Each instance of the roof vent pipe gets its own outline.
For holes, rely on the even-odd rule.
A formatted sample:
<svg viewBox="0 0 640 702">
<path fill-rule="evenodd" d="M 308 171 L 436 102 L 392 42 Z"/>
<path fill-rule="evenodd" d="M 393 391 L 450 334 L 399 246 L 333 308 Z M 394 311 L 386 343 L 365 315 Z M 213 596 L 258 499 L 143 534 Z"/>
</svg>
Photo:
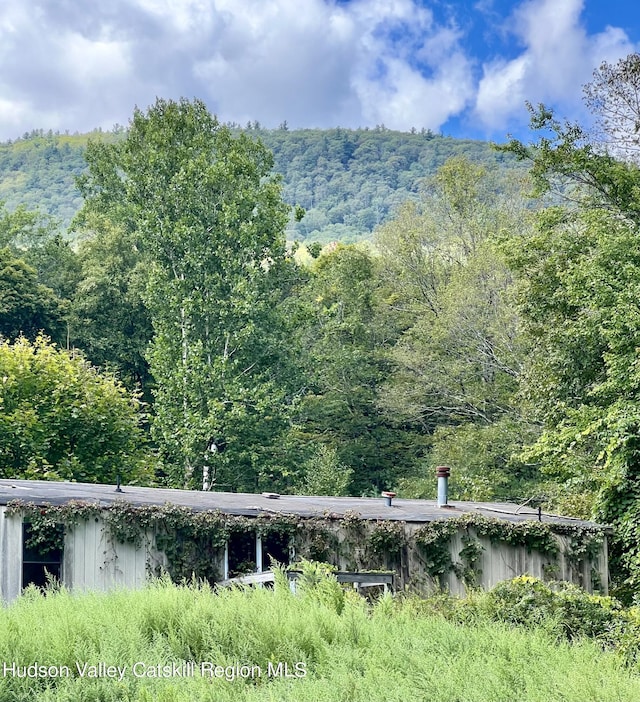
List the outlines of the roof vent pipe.
<svg viewBox="0 0 640 702">
<path fill-rule="evenodd" d="M 391 507 L 392 505 L 392 499 L 396 496 L 395 492 L 388 491 L 384 491 L 380 494 L 385 498 L 385 505 Z"/>
<path fill-rule="evenodd" d="M 450 468 L 446 466 L 439 466 L 436 468 L 437 482 L 437 507 L 446 507 L 448 504 L 448 479 L 450 475 Z"/>
</svg>

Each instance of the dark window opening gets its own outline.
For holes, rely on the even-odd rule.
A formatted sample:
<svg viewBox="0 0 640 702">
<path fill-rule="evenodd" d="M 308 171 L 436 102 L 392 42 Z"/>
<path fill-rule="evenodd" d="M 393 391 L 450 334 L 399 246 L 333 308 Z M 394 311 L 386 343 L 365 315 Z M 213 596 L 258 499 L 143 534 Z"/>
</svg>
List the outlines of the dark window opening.
<svg viewBox="0 0 640 702">
<path fill-rule="evenodd" d="M 256 572 L 256 535 L 251 532 L 239 532 L 231 535 L 228 542 L 228 577 L 232 578 Z"/>
<path fill-rule="evenodd" d="M 262 566 L 263 570 L 270 570 L 274 561 L 283 565 L 288 565 L 290 562 L 290 539 L 289 535 L 275 532 L 262 536 Z"/>
<path fill-rule="evenodd" d="M 64 525 L 56 525 L 52 532 L 50 541 L 41 542 L 30 523 L 23 523 L 22 573 L 22 587 L 25 588 L 31 584 L 44 589 L 50 581 L 61 581 L 62 567 L 62 548 L 59 544 L 63 542 L 64 532 Z"/>
</svg>

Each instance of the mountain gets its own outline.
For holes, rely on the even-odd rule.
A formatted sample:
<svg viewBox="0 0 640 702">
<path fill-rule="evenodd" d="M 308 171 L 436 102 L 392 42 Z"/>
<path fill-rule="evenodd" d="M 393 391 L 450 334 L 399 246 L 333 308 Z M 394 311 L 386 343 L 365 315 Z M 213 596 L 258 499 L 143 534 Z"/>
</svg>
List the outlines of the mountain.
<svg viewBox="0 0 640 702">
<path fill-rule="evenodd" d="M 251 123 L 242 131 L 261 140 L 274 153 L 275 171 L 282 175 L 284 199 L 290 204 L 303 206 L 308 214 L 299 222 L 291 222 L 287 238 L 301 240 L 326 242 L 334 240 L 349 242 L 368 237 L 376 226 L 389 218 L 398 206 L 407 200 L 418 199 L 426 179 L 451 156 L 464 153 L 471 161 L 520 169 L 510 156 L 496 151 L 486 142 L 455 139 L 425 131 L 408 133 L 392 131 L 382 127 L 371 129 L 288 130 L 285 125 L 275 130 L 262 129 L 258 123 Z M 83 153 L 89 139 L 113 141 L 120 138 L 125 128 L 117 126 L 112 132 L 97 131 L 87 134 L 64 134 L 35 130 L 14 141 L 0 144 L 0 198 L 10 210 L 22 204 L 28 209 L 38 209 L 51 215 L 66 229 L 83 202 L 75 186 L 75 178 L 86 166 Z M 237 125 L 230 125 L 234 131 L 241 131 Z"/>
</svg>

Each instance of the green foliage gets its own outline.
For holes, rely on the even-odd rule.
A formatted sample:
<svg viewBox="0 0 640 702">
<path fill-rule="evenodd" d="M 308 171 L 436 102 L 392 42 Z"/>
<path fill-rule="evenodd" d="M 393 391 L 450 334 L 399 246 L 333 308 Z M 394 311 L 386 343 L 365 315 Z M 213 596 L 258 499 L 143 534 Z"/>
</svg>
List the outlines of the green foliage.
<svg viewBox="0 0 640 702">
<path fill-rule="evenodd" d="M 64 590 L 43 594 L 32 590 L 13 605 L 0 610 L 0 657 L 4 660 L 69 666 L 74 671 L 68 678 L 24 679 L 8 675 L 0 678 L 0 697 L 27 702 L 83 702 L 87 700 L 145 702 L 156 699 L 165 702 L 253 702 L 272 698 L 286 702 L 335 702 L 348 699 L 354 702 L 398 702 L 411 699 L 427 699 L 441 702 L 501 700 L 582 702 L 586 700 L 636 701 L 640 695 L 640 684 L 634 671 L 621 668 L 619 656 L 603 652 L 593 642 L 559 643 L 543 630 L 524 630 L 486 621 L 462 625 L 429 612 L 429 603 L 386 598 L 370 608 L 345 593 L 341 613 L 317 598 L 292 595 L 284 583 L 274 591 L 264 589 L 212 591 L 209 587 L 196 585 L 175 586 L 161 581 L 143 590 L 74 595 Z M 138 661 L 150 667 L 179 664 L 185 661 L 210 662 L 229 668 L 229 677 L 213 678 L 196 675 L 179 677 L 134 677 L 131 666 Z M 121 679 L 79 677 L 74 663 L 97 665 L 100 661 L 127 669 Z M 294 674 L 296 662 L 305 663 L 306 677 L 268 676 L 268 666 L 283 661 Z M 232 673 L 234 665 L 260 665 L 262 676 L 246 679 Z M 446 656 L 446 675 L 442 675 L 442 657 Z"/>
<path fill-rule="evenodd" d="M 0 199 L 0 246 L 11 246 L 21 249 L 34 245 L 49 237 L 55 227 L 55 222 L 36 210 L 28 210 L 23 204 L 10 211 L 4 201 Z"/>
<path fill-rule="evenodd" d="M 378 392 L 378 403 L 386 415 L 418 428 L 429 437 L 430 451 L 396 486 L 405 496 L 432 497 L 436 482 L 426 477 L 436 465 L 453 465 L 452 492 L 459 499 L 507 499 L 531 493 L 540 479 L 535 465 L 527 465 L 517 456 L 525 440 L 538 432 L 521 413 L 517 394 L 524 353 L 519 335 L 519 316 L 513 298 L 513 277 L 497 244 L 505 231 L 527 228 L 529 216 L 515 183 L 506 184 L 499 175 L 460 157 L 448 160 L 437 172 L 420 205 L 407 205 L 396 218 L 377 231 L 375 242 L 382 255 L 381 276 L 384 282 L 384 305 L 399 320 L 399 333 L 390 354 L 390 372 Z"/>
<path fill-rule="evenodd" d="M 533 628 L 547 624 L 569 640 L 587 637 L 601 641 L 605 645 L 614 643 L 613 636 L 621 622 L 621 604 L 612 598 L 588 594 L 576 586 L 564 583 L 553 589 L 548 585 L 530 576 L 521 576 L 513 580 L 500 583 L 481 599 L 482 612 L 493 620 Z"/>
<path fill-rule="evenodd" d="M 144 443 L 140 423 L 143 417 L 138 401 L 129 395 L 114 378 L 100 374 L 78 354 L 72 355 L 51 345 L 45 337 L 39 337 L 32 343 L 22 338 L 14 342 L 0 341 L 0 471 L 3 477 L 16 477 L 114 483 L 119 473 L 129 482 L 147 481 L 150 473 L 143 460 Z"/>
<path fill-rule="evenodd" d="M 468 587 L 475 587 L 477 584 L 477 580 L 482 571 L 478 566 L 478 562 L 481 556 L 484 551 L 484 547 L 476 540 L 468 534 L 463 534 L 461 538 L 463 546 L 458 555 L 462 563 L 454 565 L 453 569 L 459 579 Z"/>
<path fill-rule="evenodd" d="M 66 316 L 68 317 L 70 301 L 75 297 L 76 290 L 82 276 L 81 266 L 79 258 L 71 244 L 58 233 L 50 233 L 33 243 L 20 253 L 30 265 L 36 269 L 39 282 L 52 289 L 57 296 L 63 301 Z"/>
<path fill-rule="evenodd" d="M 507 224 L 507 216 L 501 211 L 496 192 L 490 189 L 486 172 L 462 159 L 451 159 L 437 174 L 431 194 L 420 211 L 408 210 L 403 218 L 389 224 L 379 232 L 376 242 L 384 255 L 387 266 L 386 273 L 394 294 L 389 303 L 406 311 L 410 326 L 394 348 L 393 356 L 397 369 L 383 396 L 384 405 L 396 414 L 420 423 L 429 431 L 439 424 L 456 424 L 464 421 L 490 424 L 506 413 L 513 412 L 513 395 L 517 387 L 520 353 L 515 335 L 517 316 L 510 301 L 511 274 L 500 260 L 490 236 Z"/>
<path fill-rule="evenodd" d="M 325 250 L 313 263 L 290 306 L 290 315 L 297 320 L 295 342 L 299 357 L 300 373 L 307 390 L 294 405 L 292 439 L 308 445 L 332 443 L 337 448 L 339 461 L 353 471 L 350 490 L 354 494 L 391 487 L 398 472 L 398 466 L 413 462 L 420 449 L 421 439 L 385 415 L 377 405 L 378 388 L 389 371 L 388 350 L 396 332 L 394 321 L 381 311 L 380 296 L 379 261 L 364 248 L 340 245 L 331 251 Z"/>
<path fill-rule="evenodd" d="M 368 538 L 368 544 L 370 548 L 378 557 L 383 556 L 397 557 L 405 546 L 407 542 L 406 533 L 406 526 L 404 522 L 386 520 L 377 522 L 371 531 Z"/>
<path fill-rule="evenodd" d="M 289 209 L 281 200 L 279 180 L 271 175 L 272 159 L 264 146 L 241 135 L 235 138 L 210 115 L 201 101 L 159 101 L 145 113 L 136 111 L 125 139 L 117 144 L 91 143 L 87 150 L 89 173 L 79 181 L 86 202 L 82 218 L 103 214 L 137 236 L 148 272 L 144 295 L 154 334 L 148 357 L 156 385 L 153 430 L 170 484 L 190 487 L 212 485 L 221 488 L 252 491 L 262 485 L 271 487 L 286 471 L 286 457 L 280 454 L 278 439 L 286 425 L 286 349 L 283 326 L 278 311 L 282 278 L 287 272 L 283 232 Z"/>
<path fill-rule="evenodd" d="M 0 335 L 6 339 L 13 340 L 23 336 L 32 340 L 39 334 L 45 333 L 59 342 L 63 336 L 63 314 L 61 302 L 51 289 L 39 283 L 36 271 L 24 261 L 15 257 L 9 248 L 0 249 Z"/>
<path fill-rule="evenodd" d="M 86 217 L 76 225 L 86 233 L 79 243 L 77 259 L 81 269 L 81 279 L 74 294 L 71 309 L 72 338 L 92 363 L 116 372 L 129 389 L 143 389 L 145 400 L 150 401 L 152 380 L 145 355 L 152 336 L 152 329 L 148 311 L 142 299 L 146 277 L 145 262 L 133 236 L 103 217 Z"/>
<path fill-rule="evenodd" d="M 319 445 L 305 466 L 305 482 L 296 492 L 308 495 L 329 495 L 340 496 L 349 494 L 349 484 L 352 478 L 353 470 L 340 463 L 337 451 L 334 446 Z"/>
<path fill-rule="evenodd" d="M 23 548 L 28 549 L 37 549 L 39 553 L 44 554 L 57 550 L 62 550 L 64 543 L 65 529 L 64 525 L 47 518 L 46 512 L 42 509 L 36 519 L 30 522 L 31 530 L 28 538 L 24 539 Z"/>
<path fill-rule="evenodd" d="M 487 518 L 480 515 L 465 515 L 460 517 L 438 520 L 423 525 L 416 532 L 413 538 L 420 551 L 426 572 L 434 578 L 439 578 L 452 570 L 467 584 L 472 585 L 479 572 L 477 565 L 483 549 L 477 538 L 487 538 L 493 543 L 526 548 L 528 552 L 535 552 L 543 554 L 553 561 L 561 548 L 556 535 L 570 536 L 571 547 L 567 556 L 578 570 L 585 560 L 595 558 L 602 544 L 603 534 L 601 529 L 567 525 L 554 525 L 544 522 L 526 521 L 516 522 Z M 462 530 L 462 548 L 459 555 L 463 563 L 454 563 L 451 552 L 451 538 Z"/>
<path fill-rule="evenodd" d="M 449 493 L 451 500 L 489 501 L 494 500 L 521 502 L 535 494 L 539 489 L 539 476 L 535 466 L 526 463 L 520 456 L 522 446 L 528 438 L 532 442 L 537 436 L 535 429 L 517 417 L 506 416 L 490 424 L 463 423 L 457 426 L 439 425 L 434 432 L 426 469 L 417 476 L 401 479 L 397 489 L 403 497 L 418 499 L 435 499 L 436 493 L 435 468 L 440 465 L 450 466 Z"/>
<path fill-rule="evenodd" d="M 39 332 L 44 332 L 57 342 L 70 347 L 69 308 L 80 277 L 80 267 L 75 253 L 70 246 L 56 230 L 56 222 L 36 211 L 27 211 L 23 205 L 10 212 L 0 200 L 0 241 L 3 247 L 0 251 L 0 307 L 2 314 L 0 334 L 13 340 L 21 334 L 33 340 Z"/>
<path fill-rule="evenodd" d="M 393 217 L 398 207 L 405 201 L 418 199 L 423 179 L 433 174 L 449 158 L 458 154 L 493 165 L 503 161 L 502 156 L 480 142 L 460 141 L 428 133 L 400 133 L 385 129 L 367 130 L 332 129 L 323 131 L 311 130 L 285 132 L 262 130 L 259 134 L 265 145 L 274 152 L 275 170 L 283 175 L 284 188 L 283 195 L 287 202 L 300 204 L 308 213 L 296 224 L 290 225 L 289 238 L 305 240 L 355 242 L 358 238 L 371 233 L 375 227 Z"/>
<path fill-rule="evenodd" d="M 39 210 L 61 221 L 64 225 L 68 224 L 82 204 L 82 199 L 75 186 L 75 178 L 87 167 L 83 156 L 88 138 L 109 140 L 110 135 L 95 132 L 85 135 L 69 136 L 35 131 L 12 143 L 0 144 L 0 198 L 6 201 L 8 207 L 12 209 L 22 206 L 31 210 Z"/>
<path fill-rule="evenodd" d="M 573 200 L 567 207 L 553 207 L 540 214 L 533 234 L 511 237 L 504 246 L 511 267 L 519 276 L 519 306 L 523 319 L 523 340 L 529 349 L 522 377 L 522 393 L 526 406 L 544 428 L 540 438 L 524 453 L 524 461 L 537 463 L 556 482 L 563 483 L 564 505 L 576 504 L 597 519 L 617 526 L 612 545 L 612 573 L 620 595 L 630 600 L 637 588 L 640 563 L 636 557 L 640 532 L 635 500 L 638 490 L 638 428 L 640 424 L 637 397 L 637 350 L 640 345 L 637 300 L 640 289 L 640 262 L 636 243 L 640 218 L 640 170 L 635 163 L 620 161 L 593 145 L 578 125 L 562 125 L 542 106 L 532 116 L 533 126 L 553 132 L 529 148 L 513 141 L 509 148 L 520 157 L 533 159 L 532 173 L 542 191 L 558 187 Z M 604 109 L 611 105 L 607 85 L 601 82 L 598 95 Z"/>
<path fill-rule="evenodd" d="M 415 536 L 415 541 L 421 552 L 426 572 L 433 578 L 439 578 L 453 568 L 453 562 L 450 550 L 450 539 L 458 531 L 458 526 L 448 519 L 431 522 L 418 530 Z"/>
<path fill-rule="evenodd" d="M 300 564 L 296 564 L 296 569 L 300 569 L 301 573 L 296 582 L 296 590 L 305 600 L 319 604 L 340 615 L 344 611 L 345 603 L 345 592 L 338 582 L 334 574 L 335 568 L 324 563 L 302 560 Z"/>
<path fill-rule="evenodd" d="M 370 234 L 376 225 L 391 218 L 398 206 L 408 199 L 417 199 L 423 178 L 433 174 L 449 157 L 461 153 L 492 166 L 499 164 L 513 170 L 518 168 L 514 160 L 494 151 L 484 142 L 460 140 L 434 135 L 429 132 L 412 134 L 383 130 L 271 130 L 250 128 L 244 131 L 251 138 L 259 138 L 274 155 L 274 170 L 283 176 L 283 196 L 286 202 L 299 207 L 289 225 L 289 238 L 318 240 L 324 243 L 336 240 L 354 242 Z M 110 132 L 97 132 L 81 135 L 65 135 L 35 131 L 12 143 L 0 144 L 0 196 L 12 210 L 22 204 L 31 209 L 38 209 L 53 216 L 66 227 L 83 204 L 75 184 L 75 177 L 87 170 L 84 155 L 88 140 L 98 141 L 108 147 L 125 139 L 125 131 L 119 128 Z M 308 218 L 300 217 L 303 208 L 312 213 Z"/>
</svg>

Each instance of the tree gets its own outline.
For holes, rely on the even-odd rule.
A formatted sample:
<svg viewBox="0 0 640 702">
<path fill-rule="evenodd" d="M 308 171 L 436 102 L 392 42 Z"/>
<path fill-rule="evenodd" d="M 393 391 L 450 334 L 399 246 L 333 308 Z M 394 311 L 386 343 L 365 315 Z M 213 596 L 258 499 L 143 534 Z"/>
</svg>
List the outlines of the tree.
<svg viewBox="0 0 640 702">
<path fill-rule="evenodd" d="M 320 444 L 307 462 L 305 479 L 299 490 L 300 494 L 313 495 L 344 496 L 349 494 L 349 485 L 354 471 L 339 461 L 338 451 L 335 446 L 331 445 Z"/>
<path fill-rule="evenodd" d="M 52 218 L 37 211 L 30 211 L 22 206 L 10 212 L 0 201 L 0 247 L 5 247 L 4 260 L 8 264 L 7 256 L 13 256 L 13 263 L 4 267 L 3 294 L 4 302 L 2 306 L 4 335 L 14 339 L 20 331 L 31 339 L 39 331 L 44 331 L 58 342 L 69 344 L 69 332 L 68 317 L 70 304 L 80 277 L 80 267 L 75 253 L 69 244 L 56 229 L 56 223 Z M 9 320 L 15 315 L 15 323 Z"/>
<path fill-rule="evenodd" d="M 192 487 L 208 484 L 229 489 L 253 490 L 274 480 L 285 471 L 278 438 L 286 426 L 286 384 L 278 382 L 285 344 L 278 310 L 281 294 L 280 280 L 287 267 L 283 234 L 289 209 L 281 200 L 279 180 L 270 174 L 273 158 L 260 143 L 242 135 L 236 138 L 210 115 L 202 101 L 158 101 L 145 113 L 136 109 L 125 141 L 111 145 L 96 142 L 87 148 L 89 172 L 79 183 L 86 199 L 85 212 L 106 213 L 114 223 L 136 234 L 149 273 L 143 296 L 153 324 L 154 336 L 148 357 L 156 384 L 154 430 L 171 484 Z"/>
<path fill-rule="evenodd" d="M 0 247 L 8 246 L 24 248 L 28 247 L 51 235 L 54 225 L 53 220 L 40 212 L 27 210 L 24 206 L 20 206 L 11 212 L 7 209 L 4 202 L 0 200 Z"/>
<path fill-rule="evenodd" d="M 54 346 L 41 335 L 32 343 L 22 337 L 11 344 L 7 339 L 0 342 L 0 472 L 3 478 L 19 477 L 33 479 L 74 480 L 88 482 L 115 483 L 118 474 L 127 482 L 148 482 L 151 472 L 143 459 L 144 443 L 140 426 L 143 419 L 140 404 L 112 377 L 100 374 L 78 354 L 73 355 Z"/>
<path fill-rule="evenodd" d="M 41 331 L 59 340 L 64 337 L 64 328 L 62 304 L 53 291 L 38 282 L 36 271 L 22 260 L 14 256 L 9 247 L 0 249 L 0 335 L 6 339 L 13 340 L 22 335 L 31 339 L 35 338 Z"/>
<path fill-rule="evenodd" d="M 60 233 L 49 233 L 30 244 L 27 248 L 20 251 L 26 262 L 36 270 L 39 282 L 51 289 L 64 304 L 67 314 L 70 302 L 74 297 L 82 275 L 80 261 L 74 248 L 69 241 L 64 239 Z"/>
<path fill-rule="evenodd" d="M 514 141 L 507 147 L 522 158 L 529 158 L 540 190 L 549 191 L 556 183 L 563 186 L 557 192 L 569 195 L 569 202 L 543 211 L 532 234 L 514 237 L 506 251 L 510 265 L 519 278 L 519 306 L 528 353 L 520 391 L 543 428 L 541 436 L 525 453 L 526 460 L 539 462 L 541 469 L 559 485 L 556 505 L 616 526 L 611 555 L 612 573 L 620 594 L 630 599 L 640 586 L 640 448 L 637 437 L 640 431 L 639 381 L 637 355 L 640 344 L 640 316 L 637 299 L 640 294 L 640 262 L 637 243 L 640 225 L 640 168 L 630 160 L 620 160 L 590 143 L 580 125 L 562 125 L 542 106 L 533 115 L 533 126 L 553 131 L 529 147 Z M 635 92 L 635 73 L 619 70 L 615 80 L 628 80 L 628 86 L 603 80 L 592 85 L 590 94 L 604 112 L 614 109 L 621 93 Z M 611 133 L 625 147 L 629 145 L 620 134 Z"/>
<path fill-rule="evenodd" d="M 81 227 L 84 235 L 79 244 L 77 258 L 81 268 L 81 279 L 74 294 L 71 312 L 72 340 L 92 363 L 115 372 L 130 390 L 142 390 L 145 401 L 151 401 L 152 380 L 146 355 L 152 336 L 151 320 L 143 300 L 146 277 L 144 258 L 136 244 L 136 236 L 104 217 L 95 217 L 76 226 Z"/>
<path fill-rule="evenodd" d="M 516 395 L 523 354 L 518 338 L 518 315 L 512 300 L 512 277 L 498 246 L 506 231 L 527 225 L 522 199 L 496 176 L 460 157 L 448 161 L 438 172 L 419 207 L 412 204 L 379 231 L 375 242 L 384 254 L 382 272 L 387 284 L 386 303 L 406 324 L 390 352 L 391 370 L 379 394 L 379 403 L 386 415 L 420 428 L 432 447 L 424 462 L 430 467 L 443 462 L 454 467 L 453 491 L 459 499 L 513 498 L 529 491 L 537 475 L 513 458 L 530 430 L 520 412 Z M 402 493 L 425 497 L 433 496 L 435 484 L 432 478 L 423 484 L 423 469 L 401 482 Z"/>
<path fill-rule="evenodd" d="M 381 287 L 378 271 L 379 262 L 363 247 L 338 245 L 333 251 L 324 251 L 311 265 L 309 279 L 300 290 L 291 312 L 299 321 L 294 341 L 299 358 L 305 390 L 296 402 L 291 435 L 305 447 L 336 447 L 338 461 L 352 471 L 350 490 L 358 494 L 392 487 L 399 472 L 414 461 L 421 447 L 414 434 L 392 421 L 381 412 L 377 402 L 378 388 L 389 371 L 388 350 L 395 337 L 393 321 L 381 313 L 379 294 Z M 308 458 L 312 465 L 317 456 Z"/>
<path fill-rule="evenodd" d="M 596 139 L 615 155 L 623 159 L 637 162 L 640 154 L 640 54 L 633 53 L 613 64 L 604 61 L 594 73 L 592 82 L 584 86 L 584 93 L 586 105 L 596 117 Z"/>
</svg>

